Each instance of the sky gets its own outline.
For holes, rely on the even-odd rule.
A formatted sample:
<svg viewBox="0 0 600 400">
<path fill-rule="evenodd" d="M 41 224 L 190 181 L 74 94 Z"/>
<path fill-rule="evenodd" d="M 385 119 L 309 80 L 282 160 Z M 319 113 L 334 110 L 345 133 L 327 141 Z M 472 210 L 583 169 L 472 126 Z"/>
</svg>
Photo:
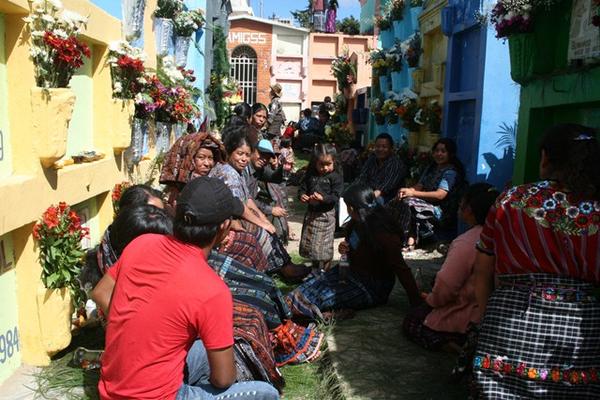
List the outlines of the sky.
<svg viewBox="0 0 600 400">
<path fill-rule="evenodd" d="M 263 0 L 263 17 L 267 18 L 274 13 L 279 17 L 292 19 L 290 12 L 298 9 L 302 9 L 306 8 L 308 4 L 308 0 Z M 338 0 L 339 6 L 337 15 L 338 19 L 342 19 L 348 16 L 352 15 L 358 20 L 360 16 L 360 4 L 358 0 Z M 121 1 L 115 0 L 91 0 L 96 4 L 117 18 L 121 18 Z M 260 0 L 250 0 L 255 15 L 260 17 Z"/>
</svg>

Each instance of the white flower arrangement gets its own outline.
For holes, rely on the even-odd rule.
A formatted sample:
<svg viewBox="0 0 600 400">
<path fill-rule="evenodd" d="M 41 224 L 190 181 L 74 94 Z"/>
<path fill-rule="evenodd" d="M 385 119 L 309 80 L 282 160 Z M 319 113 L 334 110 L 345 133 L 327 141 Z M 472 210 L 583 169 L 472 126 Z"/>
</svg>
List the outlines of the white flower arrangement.
<svg viewBox="0 0 600 400">
<path fill-rule="evenodd" d="M 162 59 L 162 70 L 170 81 L 174 83 L 184 80 L 184 77 L 180 69 L 178 69 L 173 57 L 169 55 Z"/>
<path fill-rule="evenodd" d="M 31 0 L 30 5 L 30 14 L 22 20 L 27 24 L 30 36 L 30 45 L 29 54 L 34 64 L 37 85 L 44 88 L 67 87 L 73 72 L 83 63 L 82 59 L 83 55 L 89 57 L 89 50 L 86 45 L 79 41 L 76 36 L 86 27 L 87 19 L 79 14 L 68 10 L 64 10 L 60 0 Z M 68 50 L 61 49 L 62 41 L 69 41 Z"/>
<path fill-rule="evenodd" d="M 174 32 L 176 36 L 181 36 L 188 37 L 190 36 L 204 25 L 205 19 L 201 9 L 185 11 L 179 13 L 173 20 L 174 24 Z"/>
</svg>

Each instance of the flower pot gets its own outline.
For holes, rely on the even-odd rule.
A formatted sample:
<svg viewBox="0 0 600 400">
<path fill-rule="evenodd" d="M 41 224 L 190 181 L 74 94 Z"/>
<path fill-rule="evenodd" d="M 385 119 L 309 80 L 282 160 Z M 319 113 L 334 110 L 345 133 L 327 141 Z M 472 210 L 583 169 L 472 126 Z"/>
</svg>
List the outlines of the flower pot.
<svg viewBox="0 0 600 400">
<path fill-rule="evenodd" d="M 40 337 L 43 348 L 49 356 L 51 356 L 68 347 L 71 341 L 71 319 L 73 312 L 73 307 L 70 292 L 68 288 L 53 289 L 47 289 L 41 284 L 37 289 L 36 297 L 38 318 L 40 325 Z"/>
<path fill-rule="evenodd" d="M 76 98 L 75 94 L 69 88 L 58 88 L 44 89 L 35 87 L 31 89 L 32 131 L 32 136 L 34 137 L 33 148 L 38 156 L 43 167 L 48 168 L 65 155 L 66 151 L 68 130 L 74 107 Z"/>
<path fill-rule="evenodd" d="M 133 118 L 131 129 L 131 143 L 125 154 L 125 158 L 129 165 L 137 165 L 141 160 L 146 151 L 144 147 L 147 143 L 148 137 L 148 120 L 137 118 Z"/>
<path fill-rule="evenodd" d="M 131 43 L 141 37 L 143 30 L 143 22 L 146 0 L 122 0 L 123 30 L 123 34 L 126 40 Z"/>
<path fill-rule="evenodd" d="M 380 38 L 382 46 L 383 49 L 387 49 L 391 48 L 394 44 L 394 34 L 391 28 L 390 29 L 382 30 L 380 32 Z"/>
<path fill-rule="evenodd" d="M 381 93 L 385 94 L 388 90 L 389 92 L 389 79 L 387 75 L 381 75 L 377 78 L 379 78 L 379 86 Z"/>
<path fill-rule="evenodd" d="M 154 18 L 154 26 L 156 45 L 156 53 L 160 56 L 164 56 L 168 54 L 170 49 L 173 47 L 173 22 L 171 19 L 163 18 Z"/>
<path fill-rule="evenodd" d="M 403 20 L 394 20 L 393 22 L 392 20 L 393 27 L 394 39 L 397 39 L 402 40 L 404 36 L 405 26 L 405 21 Z"/>
<path fill-rule="evenodd" d="M 413 85 L 412 88 L 414 92 L 419 93 L 421 89 L 423 81 L 424 75 L 424 70 L 420 68 L 415 68 L 412 72 L 412 81 Z"/>
<path fill-rule="evenodd" d="M 511 67 L 511 76 L 514 81 L 521 84 L 528 82 L 532 77 L 534 73 L 534 63 L 535 59 L 538 55 L 535 48 L 536 46 L 534 34 L 529 33 L 511 35 L 508 40 L 509 44 L 509 51 Z"/>
<path fill-rule="evenodd" d="M 187 63 L 188 53 L 192 38 L 183 36 L 175 36 L 175 62 L 178 67 L 184 67 Z"/>
<path fill-rule="evenodd" d="M 155 135 L 156 133 L 155 149 L 157 154 L 164 153 L 168 151 L 170 147 L 170 140 L 172 125 L 168 123 L 157 121 L 156 124 L 156 130 Z"/>
<path fill-rule="evenodd" d="M 112 121 L 112 146 L 115 153 L 119 154 L 128 148 L 131 142 L 131 122 L 134 111 L 134 104 L 133 100 L 129 100 L 113 99 L 112 110 L 113 110 Z"/>
<path fill-rule="evenodd" d="M 392 71 L 391 74 L 392 86 L 392 90 L 397 93 L 401 91 L 403 86 L 402 83 L 402 71 Z"/>
</svg>

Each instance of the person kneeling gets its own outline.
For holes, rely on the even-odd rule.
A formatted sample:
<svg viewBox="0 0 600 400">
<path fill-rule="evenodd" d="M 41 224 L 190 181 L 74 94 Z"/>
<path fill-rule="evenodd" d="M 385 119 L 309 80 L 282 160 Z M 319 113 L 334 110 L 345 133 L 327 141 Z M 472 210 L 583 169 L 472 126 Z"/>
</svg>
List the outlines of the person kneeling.
<svg viewBox="0 0 600 400">
<path fill-rule="evenodd" d="M 106 349 L 102 359 L 101 377 L 98 387 L 101 399 L 143 398 L 148 399 L 203 399 L 215 396 L 226 396 L 244 399 L 279 399 L 277 390 L 267 383 L 252 381 L 233 384 L 236 374 L 233 351 L 232 297 L 228 288 L 206 263 L 208 252 L 228 233 L 231 217 L 242 215 L 243 206 L 223 183 L 214 178 L 200 177 L 187 184 L 179 196 L 174 223 L 174 236 L 147 234 L 137 237 L 125 249 L 117 262 L 102 279 L 94 291 L 94 299 L 107 315 Z"/>
<path fill-rule="evenodd" d="M 447 257 L 436 277 L 432 292 L 426 295 L 424 304 L 410 311 L 403 321 L 403 331 L 409 338 L 425 348 L 432 350 L 458 350 L 465 340 L 468 326 L 471 321 L 479 322 L 479 312 L 475 297 L 475 285 L 474 266 L 476 255 L 476 243 L 478 242 L 487 213 L 499 194 L 491 185 L 484 183 L 479 183 L 470 186 L 462 198 L 459 208 L 459 215 L 463 221 L 469 225 L 470 229 L 458 237 L 451 243 Z"/>
</svg>

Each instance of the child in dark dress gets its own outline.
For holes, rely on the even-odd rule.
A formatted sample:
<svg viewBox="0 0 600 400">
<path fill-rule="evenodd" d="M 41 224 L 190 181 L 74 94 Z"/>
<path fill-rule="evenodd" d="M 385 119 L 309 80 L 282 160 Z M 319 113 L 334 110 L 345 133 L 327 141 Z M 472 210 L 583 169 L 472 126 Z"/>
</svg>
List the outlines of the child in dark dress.
<svg viewBox="0 0 600 400">
<path fill-rule="evenodd" d="M 343 190 L 343 177 L 337 166 L 335 147 L 329 144 L 317 144 L 314 148 L 308 168 L 299 188 L 299 198 L 302 203 L 309 204 L 304 220 L 300 245 L 300 256 L 311 259 L 314 268 L 328 269 L 333 258 L 333 247 L 335 227 L 335 207 L 338 202 Z"/>
</svg>

